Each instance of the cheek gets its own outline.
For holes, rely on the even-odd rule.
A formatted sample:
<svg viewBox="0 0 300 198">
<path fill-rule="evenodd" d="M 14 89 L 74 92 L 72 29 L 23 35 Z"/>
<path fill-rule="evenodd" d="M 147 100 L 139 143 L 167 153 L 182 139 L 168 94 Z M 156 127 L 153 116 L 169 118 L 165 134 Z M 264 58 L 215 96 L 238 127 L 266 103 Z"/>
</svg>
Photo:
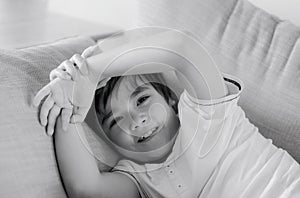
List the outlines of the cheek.
<svg viewBox="0 0 300 198">
<path fill-rule="evenodd" d="M 151 105 L 149 109 L 149 116 L 150 116 L 152 120 L 158 120 L 162 122 L 166 122 L 169 116 L 169 107 L 163 104 L 159 103 L 155 103 Z"/>
<path fill-rule="evenodd" d="M 119 146 L 123 147 L 127 147 L 126 146 L 131 144 L 132 142 L 132 137 L 129 135 L 119 127 L 114 127 L 116 128 L 110 131 L 111 135 L 109 137 L 111 141 Z"/>
</svg>

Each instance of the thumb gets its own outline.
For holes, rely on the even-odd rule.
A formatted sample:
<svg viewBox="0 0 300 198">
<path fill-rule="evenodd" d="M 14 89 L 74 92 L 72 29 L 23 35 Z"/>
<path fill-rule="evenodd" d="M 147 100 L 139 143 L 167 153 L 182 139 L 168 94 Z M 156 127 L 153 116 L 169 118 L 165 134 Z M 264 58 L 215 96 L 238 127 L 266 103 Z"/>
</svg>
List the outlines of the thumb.
<svg viewBox="0 0 300 198">
<path fill-rule="evenodd" d="M 85 49 L 81 55 L 81 57 L 85 59 L 94 55 L 101 53 L 102 51 L 98 45 L 95 45 L 91 46 Z M 81 65 L 81 67 L 79 69 L 82 74 L 86 76 L 87 74 L 88 76 L 88 68 L 86 60 L 85 63 Z"/>
<path fill-rule="evenodd" d="M 87 58 L 97 54 L 101 53 L 102 51 L 98 45 L 97 44 L 92 46 L 91 46 L 85 49 L 82 54 L 81 56 L 84 58 Z"/>
</svg>

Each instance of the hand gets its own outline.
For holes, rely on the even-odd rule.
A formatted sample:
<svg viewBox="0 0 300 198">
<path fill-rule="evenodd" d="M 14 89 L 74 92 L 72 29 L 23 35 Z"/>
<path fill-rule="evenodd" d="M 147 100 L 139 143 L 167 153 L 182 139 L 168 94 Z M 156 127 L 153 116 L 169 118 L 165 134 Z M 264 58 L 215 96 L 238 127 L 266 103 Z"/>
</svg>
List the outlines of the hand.
<svg viewBox="0 0 300 198">
<path fill-rule="evenodd" d="M 63 79 L 68 80 L 72 79 L 73 81 L 76 77 L 76 71 L 78 68 L 83 75 L 88 75 L 88 69 L 87 64 L 85 59 L 94 55 L 98 54 L 102 52 L 98 45 L 93 45 L 95 46 L 91 46 L 84 50 L 80 57 L 80 55 L 79 54 L 75 54 L 70 60 L 65 61 L 56 68 L 51 71 L 49 76 L 51 81 L 58 77 L 59 78 Z"/>
<path fill-rule="evenodd" d="M 71 117 L 71 122 L 82 122 L 85 118 L 93 99 L 94 92 L 96 88 L 97 82 L 92 82 L 88 76 L 88 69 L 85 58 L 101 52 L 97 46 L 93 46 L 86 49 L 81 56 L 77 54 L 73 56 L 70 60 L 65 61 L 50 73 L 50 80 L 52 81 L 39 91 L 35 97 L 33 102 L 34 106 L 38 106 L 43 98 L 47 96 L 41 107 L 40 114 L 40 120 L 42 125 L 47 127 L 47 134 L 51 136 L 54 131 L 54 126 L 57 118 L 60 113 L 62 114 L 62 125 L 64 130 L 66 131 Z"/>
<path fill-rule="evenodd" d="M 33 101 L 33 105 L 37 107 L 41 103 L 42 99 L 46 97 L 45 101 L 42 103 L 40 111 L 40 121 L 43 126 L 47 126 L 47 133 L 49 136 L 53 135 L 55 125 L 57 117 L 61 112 L 63 120 L 63 127 L 66 131 L 67 127 L 66 122 L 68 125 L 72 112 L 73 106 L 70 99 L 69 90 L 72 90 L 74 86 L 74 82 L 70 80 L 64 80 L 57 78 L 49 83 L 40 90 L 36 95 Z"/>
<path fill-rule="evenodd" d="M 83 55 L 76 54 L 69 60 L 64 61 L 57 69 L 53 70 L 50 74 L 50 81 L 57 77 L 68 80 L 71 79 L 76 82 L 76 86 L 73 91 L 73 104 L 75 108 L 73 108 L 73 114 L 71 120 L 74 123 L 79 122 L 83 122 L 90 107 L 92 103 L 95 90 L 98 83 L 95 79 L 92 73 L 89 73 L 88 66 L 86 62 L 86 58 L 87 58 L 102 52 L 99 47 L 96 45 L 87 48 L 82 54 Z M 62 119 L 65 120 L 67 119 Z"/>
</svg>

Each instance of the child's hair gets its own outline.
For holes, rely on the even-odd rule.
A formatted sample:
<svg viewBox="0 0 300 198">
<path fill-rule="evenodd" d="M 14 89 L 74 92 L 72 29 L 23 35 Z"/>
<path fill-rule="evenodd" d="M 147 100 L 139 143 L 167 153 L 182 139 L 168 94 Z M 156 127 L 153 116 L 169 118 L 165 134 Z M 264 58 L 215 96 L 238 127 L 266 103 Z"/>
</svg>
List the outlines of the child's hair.
<svg viewBox="0 0 300 198">
<path fill-rule="evenodd" d="M 176 114 L 178 113 L 178 108 L 177 106 L 178 102 L 178 98 L 172 90 L 167 86 L 162 74 L 156 73 L 154 74 L 147 74 L 139 75 L 125 76 L 130 79 L 130 83 L 135 83 L 133 84 L 138 85 L 138 80 L 146 84 L 151 84 L 154 89 L 162 96 L 163 96 L 165 100 L 169 105 L 169 100 L 173 100 L 175 103 L 171 105 Z M 105 86 L 97 90 L 96 89 L 95 98 L 95 108 L 99 119 L 99 115 L 103 115 L 106 113 L 105 111 L 108 100 L 110 96 L 114 89 L 118 88 L 120 84 L 122 78 L 126 77 L 124 76 L 116 76 L 118 77 L 113 77 L 107 82 Z"/>
</svg>

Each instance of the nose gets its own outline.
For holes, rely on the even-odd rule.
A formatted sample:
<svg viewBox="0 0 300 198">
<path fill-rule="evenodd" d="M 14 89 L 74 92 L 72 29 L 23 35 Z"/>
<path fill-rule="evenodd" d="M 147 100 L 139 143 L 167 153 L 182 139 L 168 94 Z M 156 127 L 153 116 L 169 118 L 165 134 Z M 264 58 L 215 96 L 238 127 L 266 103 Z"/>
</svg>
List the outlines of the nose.
<svg viewBox="0 0 300 198">
<path fill-rule="evenodd" d="M 144 113 L 139 113 L 135 115 L 132 115 L 132 119 L 131 130 L 136 130 L 140 128 L 141 127 L 146 126 L 149 120 L 148 116 Z"/>
</svg>

